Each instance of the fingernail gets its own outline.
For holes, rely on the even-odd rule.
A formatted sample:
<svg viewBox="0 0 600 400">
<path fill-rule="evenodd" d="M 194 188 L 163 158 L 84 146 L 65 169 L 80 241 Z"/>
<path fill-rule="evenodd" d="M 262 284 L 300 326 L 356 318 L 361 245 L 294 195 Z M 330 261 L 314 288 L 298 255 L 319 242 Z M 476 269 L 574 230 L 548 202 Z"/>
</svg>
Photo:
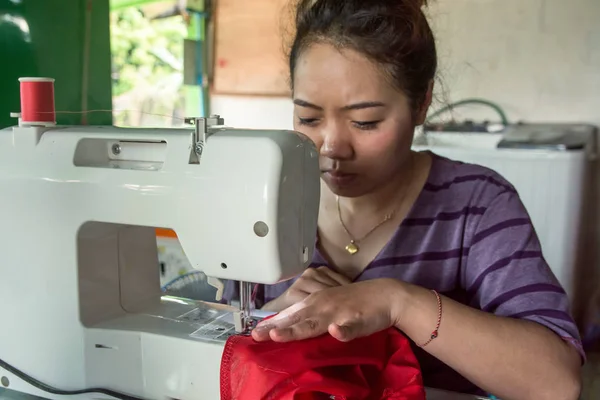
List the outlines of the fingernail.
<svg viewBox="0 0 600 400">
<path fill-rule="evenodd" d="M 262 325 L 260 324 L 255 327 L 255 330 L 260 332 L 270 330 L 274 328 L 274 325 L 268 324 L 264 324 Z"/>
</svg>

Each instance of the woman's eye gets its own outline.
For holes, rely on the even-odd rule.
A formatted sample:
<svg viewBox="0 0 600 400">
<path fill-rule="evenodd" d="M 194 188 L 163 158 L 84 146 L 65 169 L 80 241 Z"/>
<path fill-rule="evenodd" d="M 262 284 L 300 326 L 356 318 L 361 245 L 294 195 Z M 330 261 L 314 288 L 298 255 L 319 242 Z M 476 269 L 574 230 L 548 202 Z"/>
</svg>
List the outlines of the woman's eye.
<svg viewBox="0 0 600 400">
<path fill-rule="evenodd" d="M 353 123 L 358 129 L 365 130 L 371 130 L 376 129 L 378 125 L 381 121 L 353 121 Z"/>
<path fill-rule="evenodd" d="M 300 126 L 301 125 L 308 126 L 315 126 L 318 121 L 318 119 L 314 118 L 300 118 L 300 117 L 298 118 Z"/>
</svg>

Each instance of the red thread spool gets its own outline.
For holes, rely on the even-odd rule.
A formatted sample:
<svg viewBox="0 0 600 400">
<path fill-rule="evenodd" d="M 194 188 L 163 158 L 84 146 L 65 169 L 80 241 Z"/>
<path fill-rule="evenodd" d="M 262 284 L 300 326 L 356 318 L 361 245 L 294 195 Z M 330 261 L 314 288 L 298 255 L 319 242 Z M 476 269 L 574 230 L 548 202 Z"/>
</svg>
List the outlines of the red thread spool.
<svg viewBox="0 0 600 400">
<path fill-rule="evenodd" d="M 54 83 L 55 79 L 51 78 L 29 77 L 24 78 L 19 78 L 20 85 L 21 107 L 21 123 L 32 124 L 47 125 L 56 124 L 55 106 L 54 99 Z"/>
</svg>

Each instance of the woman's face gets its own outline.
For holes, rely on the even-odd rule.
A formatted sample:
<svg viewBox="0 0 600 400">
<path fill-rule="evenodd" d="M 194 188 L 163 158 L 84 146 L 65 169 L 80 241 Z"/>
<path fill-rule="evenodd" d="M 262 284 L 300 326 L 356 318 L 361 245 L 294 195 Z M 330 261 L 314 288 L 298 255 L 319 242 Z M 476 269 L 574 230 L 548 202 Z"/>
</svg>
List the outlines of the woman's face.
<svg viewBox="0 0 600 400">
<path fill-rule="evenodd" d="M 351 50 L 339 50 L 327 44 L 315 44 L 304 51 L 298 59 L 294 79 L 294 128 L 311 138 L 319 149 L 322 178 L 335 194 L 345 197 L 358 197 L 372 192 L 398 177 L 409 156 L 415 125 L 421 123 L 422 115 L 415 122 L 407 97 L 392 86 L 374 64 L 361 54 Z"/>
</svg>

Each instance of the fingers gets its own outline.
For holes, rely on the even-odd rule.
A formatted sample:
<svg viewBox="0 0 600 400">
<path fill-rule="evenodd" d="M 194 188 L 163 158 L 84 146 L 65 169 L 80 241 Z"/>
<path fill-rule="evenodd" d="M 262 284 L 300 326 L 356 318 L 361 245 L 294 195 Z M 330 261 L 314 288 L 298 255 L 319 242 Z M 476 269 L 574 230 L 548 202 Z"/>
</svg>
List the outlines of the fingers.
<svg viewBox="0 0 600 400">
<path fill-rule="evenodd" d="M 263 309 L 269 311 L 279 311 L 291 305 L 303 300 L 311 294 L 333 287 L 338 287 L 349 281 L 348 279 L 326 267 L 310 268 L 305 271 L 282 296 L 264 306 Z"/>
<path fill-rule="evenodd" d="M 328 274 L 325 270 L 327 270 L 327 267 L 321 267 L 319 268 L 311 268 L 305 271 L 305 273 L 300 277 L 303 278 L 313 280 L 321 283 L 329 287 L 333 287 L 341 285 L 334 277 Z"/>
<path fill-rule="evenodd" d="M 343 342 L 348 342 L 357 338 L 361 336 L 361 324 L 357 323 L 335 324 L 329 324 L 328 330 L 329 334 L 336 339 Z"/>
<path fill-rule="evenodd" d="M 330 326 L 334 321 L 333 317 L 338 311 L 331 308 L 331 296 L 335 297 L 336 291 L 345 291 L 352 286 L 345 286 L 351 283 L 348 278 L 326 267 L 308 269 L 286 292 L 289 297 L 298 298 L 292 305 L 266 321 L 259 323 L 252 332 L 253 340 L 262 341 L 271 340 L 279 342 L 285 342 L 310 338 L 318 336 L 328 332 Z M 334 332 L 333 336 L 345 341 L 355 337 L 354 329 L 346 324 L 339 324 L 330 331 Z M 342 322 L 347 320 L 342 318 Z"/>
<path fill-rule="evenodd" d="M 275 325 L 281 327 L 288 326 L 298 322 L 301 320 L 301 315 L 298 313 L 306 307 L 306 303 L 302 301 L 294 304 L 290 306 L 268 320 L 260 323 Z"/>
<path fill-rule="evenodd" d="M 328 317 L 328 313 L 322 314 L 317 313 L 313 307 L 304 307 L 303 305 L 297 304 L 285 310 L 278 315 L 258 325 L 253 331 L 253 337 L 257 340 L 272 340 L 276 342 L 286 342 L 311 338 L 327 333 Z"/>
<path fill-rule="evenodd" d="M 298 321 L 291 324 L 284 323 L 278 324 L 269 324 L 262 326 L 258 326 L 252 333 L 255 340 L 260 341 L 271 340 L 277 342 L 287 342 L 312 338 L 328 333 L 336 339 L 342 342 L 348 342 L 360 337 L 368 334 L 362 321 L 355 321 L 347 323 L 330 323 L 328 318 L 316 316 L 314 317 L 303 318 L 298 312 L 286 322 L 294 321 Z"/>
<path fill-rule="evenodd" d="M 303 315 L 302 311 L 306 306 L 304 302 L 299 302 L 287 308 L 278 314 L 267 320 L 260 322 L 252 331 L 252 336 L 254 340 L 261 341 L 271 340 L 270 332 L 275 329 L 284 329 L 302 321 Z"/>
<path fill-rule="evenodd" d="M 327 267 L 319 267 L 318 270 L 332 279 L 339 285 L 344 285 L 352 283 L 350 279 L 343 275 Z"/>
<path fill-rule="evenodd" d="M 269 335 L 271 339 L 276 342 L 287 342 L 312 338 L 327 333 L 327 325 L 323 323 L 323 319 L 313 319 L 309 318 L 303 320 L 300 322 L 286 328 L 277 328 L 270 330 Z"/>
<path fill-rule="evenodd" d="M 323 318 L 308 318 L 289 326 L 279 326 L 272 324 L 258 325 L 252 332 L 252 337 L 258 341 L 264 341 L 271 340 L 277 342 L 287 342 L 312 338 L 328 333 L 336 339 L 342 342 L 349 342 L 359 337 L 364 336 L 362 326 L 359 322 L 340 324 L 332 323 L 328 325 Z"/>
<path fill-rule="evenodd" d="M 258 325 L 252 330 L 251 335 L 254 340 L 261 342 L 271 340 L 270 336 L 270 332 L 273 328 L 274 330 L 274 325 L 267 324 L 263 325 Z"/>
<path fill-rule="evenodd" d="M 309 294 L 323 290 L 331 287 L 332 286 L 338 286 L 338 284 L 333 285 L 321 282 L 310 277 L 300 276 L 302 277 L 298 278 L 294 285 L 292 286 L 295 290 Z"/>
</svg>

